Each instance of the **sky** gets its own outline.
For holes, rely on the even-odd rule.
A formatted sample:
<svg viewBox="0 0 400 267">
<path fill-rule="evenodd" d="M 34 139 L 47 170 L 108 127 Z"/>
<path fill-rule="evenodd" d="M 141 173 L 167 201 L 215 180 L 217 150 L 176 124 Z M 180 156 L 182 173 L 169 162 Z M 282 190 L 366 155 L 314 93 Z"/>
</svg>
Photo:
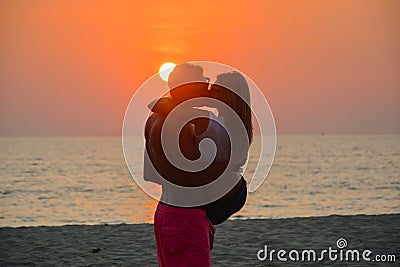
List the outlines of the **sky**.
<svg viewBox="0 0 400 267">
<path fill-rule="evenodd" d="M 199 60 L 220 62 L 234 67 L 248 76 L 261 88 L 273 112 L 278 134 L 400 134 L 400 2 L 385 0 L 357 1 L 352 0 L 302 1 L 210 1 L 101 1 L 15 1 L 0 1 L 0 136 L 39 136 L 120 135 L 125 111 L 136 89 L 160 68 L 161 64 L 168 61 L 178 63 Z"/>
</svg>

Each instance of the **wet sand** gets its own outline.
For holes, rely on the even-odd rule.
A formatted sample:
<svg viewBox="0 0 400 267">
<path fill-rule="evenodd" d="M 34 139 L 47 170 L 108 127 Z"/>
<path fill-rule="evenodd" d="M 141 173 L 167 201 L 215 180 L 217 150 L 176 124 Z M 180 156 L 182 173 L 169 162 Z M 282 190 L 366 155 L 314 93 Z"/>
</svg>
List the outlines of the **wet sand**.
<svg viewBox="0 0 400 267">
<path fill-rule="evenodd" d="M 383 266 L 399 266 L 400 260 L 400 214 L 390 214 L 386 215 L 365 215 L 312 217 L 308 218 L 236 220 L 228 221 L 217 227 L 217 231 L 212 256 L 212 266 L 321 266 L 323 262 L 295 261 L 279 262 L 275 252 L 272 263 L 268 258 L 264 261 L 260 261 L 257 257 L 257 253 L 267 245 L 268 253 L 273 249 L 277 251 L 281 249 L 288 251 L 293 250 L 301 251 L 308 249 L 319 251 L 330 248 L 337 249 L 337 239 L 344 238 L 347 242 L 347 247 L 342 251 L 357 249 L 361 252 L 367 249 L 373 251 L 369 258 L 374 258 L 377 254 L 395 255 L 396 262 L 380 264 Z M 118 225 L 99 225 L 89 226 L 85 225 L 0 228 L 0 266 L 136 266 L 157 266 L 157 258 L 152 224 L 120 224 Z M 323 263 L 330 265 L 343 266 L 376 266 L 377 262 L 365 262 L 361 258 L 359 262 L 330 261 L 327 254 Z M 263 251 L 260 256 L 265 256 Z"/>
</svg>

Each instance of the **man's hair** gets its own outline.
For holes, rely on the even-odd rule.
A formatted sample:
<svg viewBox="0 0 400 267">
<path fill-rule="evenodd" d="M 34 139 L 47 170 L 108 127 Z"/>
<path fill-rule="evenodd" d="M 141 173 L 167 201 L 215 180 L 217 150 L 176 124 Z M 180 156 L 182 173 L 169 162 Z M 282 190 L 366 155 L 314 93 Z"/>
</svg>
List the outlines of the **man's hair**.
<svg viewBox="0 0 400 267">
<path fill-rule="evenodd" d="M 168 86 L 170 90 L 170 94 L 172 98 L 179 102 L 182 102 L 193 97 L 198 96 L 190 94 L 195 92 L 194 88 L 197 86 L 201 86 L 207 88 L 207 83 L 203 73 L 203 69 L 201 66 L 195 65 L 188 63 L 184 63 L 179 65 L 175 66 L 174 70 L 170 73 L 168 80 Z M 202 83 L 202 85 L 199 84 Z"/>
<path fill-rule="evenodd" d="M 201 66 L 195 65 L 188 63 L 182 63 L 184 64 L 177 65 L 170 74 L 168 80 L 168 85 L 170 89 L 172 89 L 180 85 L 191 82 L 204 82 L 205 78 L 203 74 L 203 69 Z"/>
</svg>

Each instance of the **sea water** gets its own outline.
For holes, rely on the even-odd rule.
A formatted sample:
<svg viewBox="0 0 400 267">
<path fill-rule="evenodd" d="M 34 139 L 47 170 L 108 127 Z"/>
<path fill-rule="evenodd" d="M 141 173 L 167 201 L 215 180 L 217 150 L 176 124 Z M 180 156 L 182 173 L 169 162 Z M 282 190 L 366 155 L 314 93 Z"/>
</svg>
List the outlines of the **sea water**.
<svg viewBox="0 0 400 267">
<path fill-rule="evenodd" d="M 0 226 L 22 226 L 84 224 L 103 224 L 152 222 L 154 211 L 157 201 L 146 195 L 134 182 L 125 164 L 120 137 L 59 137 L 17 138 L 1 137 L 0 142 L 0 177 L 1 181 L 0 198 Z M 272 168 L 267 178 L 257 191 L 248 195 L 247 203 L 241 211 L 231 219 L 309 217 L 336 214 L 348 215 L 359 214 L 377 214 L 400 213 L 400 135 L 320 136 L 287 136 L 278 136 L 276 153 Z M 248 180 L 256 167 L 256 156 L 251 154 L 244 177 Z M 137 153 L 137 162 L 141 162 L 143 155 Z"/>
</svg>

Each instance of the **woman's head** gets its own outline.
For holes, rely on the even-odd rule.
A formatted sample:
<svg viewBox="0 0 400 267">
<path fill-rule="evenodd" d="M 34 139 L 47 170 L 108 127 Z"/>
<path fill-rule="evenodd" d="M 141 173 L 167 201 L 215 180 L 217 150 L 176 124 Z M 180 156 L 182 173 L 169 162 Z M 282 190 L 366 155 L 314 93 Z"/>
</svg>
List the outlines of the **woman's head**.
<svg viewBox="0 0 400 267">
<path fill-rule="evenodd" d="M 216 99 L 219 100 L 227 105 L 235 111 L 241 119 L 246 129 L 248 136 L 249 143 L 253 142 L 252 141 L 253 135 L 253 130 L 251 118 L 250 98 L 250 94 L 248 85 L 246 79 L 238 72 L 234 71 L 232 72 L 224 73 L 217 76 L 217 78 L 213 86 L 216 93 Z M 223 109 L 221 111 L 221 116 L 225 116 Z M 226 119 L 229 124 L 229 118 L 225 118 Z"/>
</svg>

